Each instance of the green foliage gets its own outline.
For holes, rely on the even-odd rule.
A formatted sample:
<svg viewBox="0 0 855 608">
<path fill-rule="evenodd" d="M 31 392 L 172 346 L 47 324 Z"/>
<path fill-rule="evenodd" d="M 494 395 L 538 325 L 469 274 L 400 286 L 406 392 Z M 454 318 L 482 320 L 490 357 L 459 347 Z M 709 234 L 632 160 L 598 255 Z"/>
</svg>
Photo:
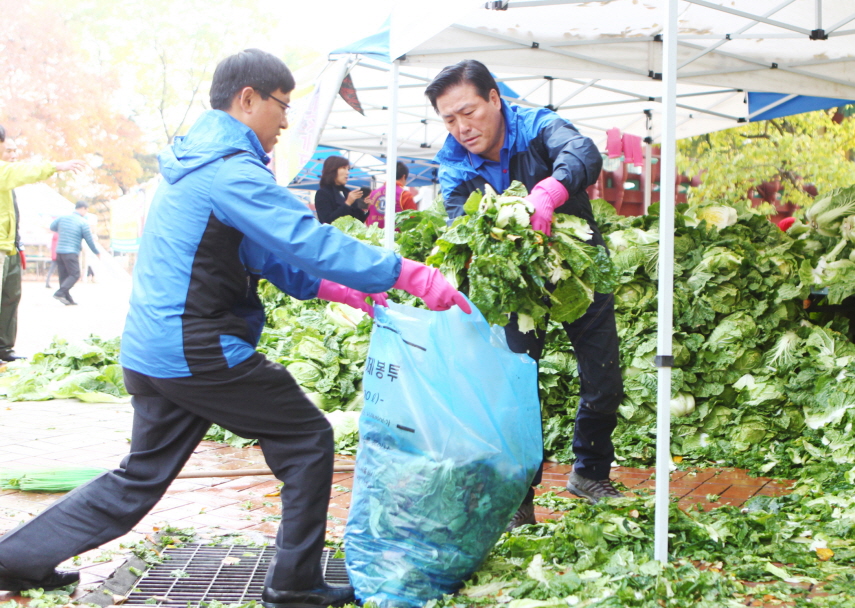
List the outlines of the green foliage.
<svg viewBox="0 0 855 608">
<path fill-rule="evenodd" d="M 439 197 L 430 208 L 420 211 L 408 211 L 397 214 L 396 219 L 396 228 L 400 231 L 396 236 L 396 243 L 399 252 L 402 256 L 410 259 L 421 260 L 427 259 L 435 245 L 438 238 L 446 230 L 448 217 L 441 199 Z"/>
<path fill-rule="evenodd" d="M 834 110 L 805 113 L 789 117 L 757 122 L 679 141 L 678 172 L 693 175 L 702 174 L 702 182 L 699 187 L 689 189 L 689 202 L 725 203 L 733 205 L 742 200 L 750 189 L 768 181 L 781 181 L 783 200 L 805 207 L 810 206 L 811 198 L 801 189 L 804 184 L 814 184 L 821 195 L 833 189 L 850 185 L 852 181 L 852 152 L 855 148 L 855 120 L 849 119 L 838 124 L 831 120 Z"/>
<path fill-rule="evenodd" d="M 855 460 L 855 441 L 848 430 L 855 419 L 855 408 L 848 407 L 850 393 L 855 395 L 855 359 L 845 320 L 826 321 L 805 312 L 800 301 L 808 295 L 819 258 L 835 244 L 835 238 L 819 235 L 808 226 L 791 234 L 782 232 L 744 202 L 736 206 L 679 206 L 676 218 L 672 392 L 675 402 L 684 402 L 673 422 L 672 452 L 688 463 L 714 462 L 781 476 L 795 475 L 804 465 L 830 458 L 841 463 Z M 617 318 L 625 392 L 614 437 L 619 460 L 627 464 L 652 465 L 655 440 L 657 318 L 658 206 L 644 217 L 622 218 L 607 203 L 593 201 L 597 220 L 612 252 Z M 269 317 L 280 324 L 280 334 L 268 329 L 268 353 L 287 355 L 284 359 L 313 392 L 323 410 L 358 409 L 362 405 L 348 401 L 350 393 L 317 392 L 317 386 L 333 386 L 327 374 L 342 374 L 342 368 L 326 363 L 341 358 L 336 328 L 304 333 L 324 317 L 325 304 L 285 302 L 266 286 L 261 289 Z M 444 231 L 433 212 L 406 217 L 408 229 L 414 231 L 411 252 L 428 252 L 465 285 L 478 284 L 471 274 L 481 268 L 469 243 L 484 231 L 516 229 L 528 239 L 529 227 L 516 228 L 512 212 L 503 228 L 498 228 L 498 211 L 491 199 L 475 196 L 466 204 L 473 215 Z M 545 450 L 559 461 L 573 460 L 570 442 L 579 396 L 577 362 L 561 325 L 551 322 L 539 371 Z M 519 271 L 504 262 L 516 253 L 514 240 L 485 237 L 491 246 L 509 248 L 489 269 L 492 274 L 493 316 L 503 322 L 502 308 L 528 288 Z M 421 235 L 442 234 L 433 249 Z M 575 236 L 568 236 L 570 248 L 561 250 L 572 256 Z M 485 224 L 480 233 L 474 229 L 472 217 Z M 520 205 L 519 200 L 509 196 L 504 205 Z M 366 340 L 369 326 L 366 320 L 360 335 Z M 491 213 L 492 227 L 482 217 Z M 359 370 L 352 385 L 357 392 Z"/>
<path fill-rule="evenodd" d="M 159 147 L 172 142 L 173 137 L 185 134 L 201 112 L 210 108 L 208 94 L 215 65 L 226 56 L 246 48 L 264 48 L 283 58 L 292 70 L 314 60 L 314 54 L 307 50 L 286 47 L 276 34 L 277 14 L 256 0 L 238 0 L 213 6 L 200 0 L 173 2 L 166 0 L 130 0 L 118 3 L 107 0 L 47 0 L 48 4 L 72 25 L 85 49 L 102 69 L 113 69 L 124 75 L 127 102 L 132 104 L 132 112 L 150 140 L 157 142 Z"/>
</svg>

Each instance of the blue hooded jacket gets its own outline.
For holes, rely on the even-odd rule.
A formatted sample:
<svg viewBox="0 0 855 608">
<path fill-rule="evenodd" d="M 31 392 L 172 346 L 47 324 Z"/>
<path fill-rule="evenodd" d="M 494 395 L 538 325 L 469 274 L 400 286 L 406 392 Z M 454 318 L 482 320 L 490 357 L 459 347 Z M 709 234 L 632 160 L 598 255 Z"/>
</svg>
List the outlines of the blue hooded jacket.
<svg viewBox="0 0 855 608">
<path fill-rule="evenodd" d="M 264 324 L 264 310 L 255 290 L 259 278 L 265 278 L 291 296 L 301 299 L 316 297 L 321 277 L 367 293 L 384 292 L 396 282 L 401 268 L 401 257 L 388 250 L 364 244 L 331 226 L 319 223 L 307 207 L 277 183 L 266 165 L 269 160 L 253 130 L 223 111 L 214 110 L 202 115 L 185 137 L 180 137 L 158 156 L 163 180 L 155 196 L 148 215 L 135 268 L 130 307 L 122 340 L 121 365 L 138 373 L 161 378 L 181 377 L 235 366 L 252 355 Z"/>
</svg>

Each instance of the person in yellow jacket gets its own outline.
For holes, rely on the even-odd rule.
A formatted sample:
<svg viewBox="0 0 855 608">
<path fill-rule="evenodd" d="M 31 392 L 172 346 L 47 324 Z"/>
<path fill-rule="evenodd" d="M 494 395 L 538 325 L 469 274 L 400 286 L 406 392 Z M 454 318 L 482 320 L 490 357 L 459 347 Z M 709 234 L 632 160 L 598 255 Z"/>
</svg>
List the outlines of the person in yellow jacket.
<svg viewBox="0 0 855 608">
<path fill-rule="evenodd" d="M 17 240 L 17 221 L 13 188 L 44 180 L 57 172 L 68 171 L 78 172 L 86 166 L 82 160 L 72 160 L 55 163 L 46 161 L 30 162 L 15 162 L 17 148 L 11 140 L 7 141 L 5 129 L 0 124 L 0 361 L 11 361 L 19 358 L 13 351 L 17 326 L 17 310 L 21 292 L 21 266 Z"/>
</svg>

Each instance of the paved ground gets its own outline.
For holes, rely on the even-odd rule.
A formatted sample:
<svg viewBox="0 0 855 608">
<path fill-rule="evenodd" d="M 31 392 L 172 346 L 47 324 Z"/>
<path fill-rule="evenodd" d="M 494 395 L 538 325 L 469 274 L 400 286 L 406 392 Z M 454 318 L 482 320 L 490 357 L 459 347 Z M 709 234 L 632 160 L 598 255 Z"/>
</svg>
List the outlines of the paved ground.
<svg viewBox="0 0 855 608">
<path fill-rule="evenodd" d="M 271 476 L 237 476 L 176 480 L 152 512 L 139 523 L 130 534 L 67 565 L 81 569 L 81 590 L 96 587 L 125 561 L 121 546 L 135 543 L 165 524 L 180 527 L 194 527 L 204 538 L 238 532 L 257 542 L 268 540 L 276 533 L 279 499 L 275 496 L 280 482 Z M 109 468 L 116 466 L 127 450 L 133 411 L 129 404 L 84 404 L 71 399 L 42 402 L 12 403 L 0 400 L 0 469 L 80 466 Z M 763 478 L 752 478 L 737 470 L 706 469 L 673 472 L 671 488 L 684 507 L 699 502 L 708 509 L 723 504 L 739 505 L 755 494 L 775 495 L 785 492 L 786 484 Z M 187 471 L 212 470 L 234 471 L 264 467 L 264 460 L 258 448 L 238 449 L 203 441 L 186 467 Z M 0 533 L 6 532 L 45 509 L 63 495 L 0 490 Z M 328 537 L 342 537 L 350 501 L 353 473 L 335 474 L 328 516 Z M 614 470 L 613 478 L 631 489 L 653 488 L 652 471 L 621 467 Z M 562 496 L 571 496 L 563 489 L 570 466 L 551 463 L 545 470 L 541 492 L 552 490 Z M 538 507 L 536 514 L 539 521 L 560 516 Z M 710 503 L 706 497 L 712 493 L 721 497 L 717 503 Z M 0 593 L 0 602 L 8 598 Z"/>
<path fill-rule="evenodd" d="M 67 340 L 82 339 L 94 333 L 103 338 L 110 338 L 121 334 L 127 312 L 130 292 L 130 281 L 127 277 L 123 280 L 119 274 L 91 283 L 78 283 L 71 291 L 73 298 L 78 302 L 78 306 L 66 306 L 51 297 L 59 285 L 54 277 L 51 290 L 46 288 L 43 280 L 24 281 L 22 287 L 22 299 L 19 309 L 17 345 L 15 350 L 18 354 L 29 356 L 47 347 L 55 335 L 61 336 Z"/>
</svg>

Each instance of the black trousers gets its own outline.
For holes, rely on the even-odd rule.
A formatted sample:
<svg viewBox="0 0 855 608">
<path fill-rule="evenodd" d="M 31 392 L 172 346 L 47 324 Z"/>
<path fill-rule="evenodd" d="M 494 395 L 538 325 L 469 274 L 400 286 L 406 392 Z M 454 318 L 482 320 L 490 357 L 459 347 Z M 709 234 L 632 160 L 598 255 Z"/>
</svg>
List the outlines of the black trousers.
<svg viewBox="0 0 855 608">
<path fill-rule="evenodd" d="M 614 447 L 611 436 L 617 424 L 617 411 L 623 397 L 623 385 L 620 366 L 619 345 L 615 319 L 613 294 L 595 293 L 594 300 L 583 316 L 571 323 L 563 324 L 576 355 L 580 379 L 580 402 L 575 421 L 573 447 L 575 457 L 574 468 L 579 475 L 594 480 L 608 479 L 611 465 L 614 459 Z M 526 353 L 537 361 L 541 357 L 546 337 L 543 331 L 520 332 L 514 316 L 505 329 L 509 347 L 513 352 Z M 532 484 L 537 485 L 541 480 L 539 473 Z"/>
<path fill-rule="evenodd" d="M 0 284 L 2 291 L 0 298 L 0 354 L 6 354 L 12 351 L 16 342 L 18 309 L 21 298 L 22 288 L 21 283 L 22 275 L 20 254 L 11 256 L 6 256 Z"/>
<path fill-rule="evenodd" d="M 32 520 L 0 537 L 0 567 L 10 574 L 39 579 L 48 576 L 58 563 L 127 533 L 157 503 L 213 422 L 239 435 L 258 439 L 267 463 L 284 486 L 281 491 L 282 517 L 276 539 L 276 551 L 264 584 L 282 591 L 313 588 L 324 582 L 320 568 L 333 470 L 333 433 L 324 415 L 311 403 L 285 368 L 256 354 L 233 368 L 181 378 L 160 379 L 125 370 L 125 384 L 132 397 L 134 416 L 130 451 L 119 467 L 74 490 Z"/>
<path fill-rule="evenodd" d="M 70 300 L 71 298 L 69 291 L 80 278 L 79 254 L 62 254 L 58 253 L 56 261 L 57 262 L 60 286 L 54 295 L 62 296 Z"/>
</svg>

